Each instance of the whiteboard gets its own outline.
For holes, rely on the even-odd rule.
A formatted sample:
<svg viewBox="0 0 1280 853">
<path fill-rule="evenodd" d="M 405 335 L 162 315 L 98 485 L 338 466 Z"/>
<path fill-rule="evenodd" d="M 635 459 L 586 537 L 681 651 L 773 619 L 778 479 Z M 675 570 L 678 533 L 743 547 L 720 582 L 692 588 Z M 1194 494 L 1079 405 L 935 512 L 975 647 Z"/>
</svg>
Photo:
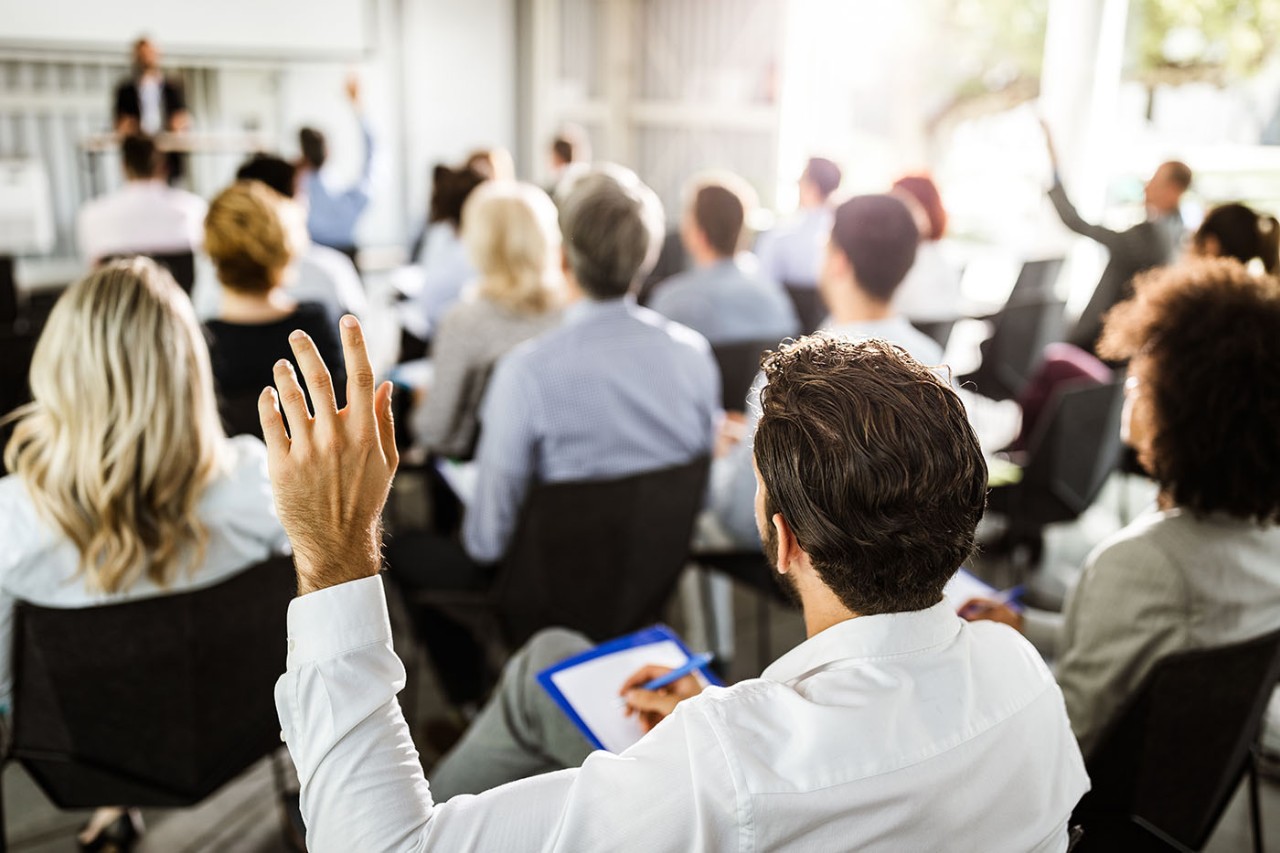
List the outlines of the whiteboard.
<svg viewBox="0 0 1280 853">
<path fill-rule="evenodd" d="M 131 43 L 143 33 L 154 40 L 165 56 L 200 55 L 263 58 L 355 58 L 367 51 L 372 28 L 370 0 L 0 0 L 0 47 L 45 49 L 116 50 L 125 56 Z"/>
</svg>

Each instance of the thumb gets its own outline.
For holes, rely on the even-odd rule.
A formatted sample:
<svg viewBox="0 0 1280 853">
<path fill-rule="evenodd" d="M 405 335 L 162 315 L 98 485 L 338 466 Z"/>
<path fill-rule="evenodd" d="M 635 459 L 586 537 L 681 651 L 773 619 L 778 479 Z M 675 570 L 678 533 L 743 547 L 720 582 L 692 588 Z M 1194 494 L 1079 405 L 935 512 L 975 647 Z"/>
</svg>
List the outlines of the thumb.
<svg viewBox="0 0 1280 853">
<path fill-rule="evenodd" d="M 389 381 L 385 381 L 377 390 L 375 397 L 375 407 L 380 444 L 389 467 L 394 469 L 398 463 L 398 452 L 396 447 L 392 400 L 393 384 Z"/>
</svg>

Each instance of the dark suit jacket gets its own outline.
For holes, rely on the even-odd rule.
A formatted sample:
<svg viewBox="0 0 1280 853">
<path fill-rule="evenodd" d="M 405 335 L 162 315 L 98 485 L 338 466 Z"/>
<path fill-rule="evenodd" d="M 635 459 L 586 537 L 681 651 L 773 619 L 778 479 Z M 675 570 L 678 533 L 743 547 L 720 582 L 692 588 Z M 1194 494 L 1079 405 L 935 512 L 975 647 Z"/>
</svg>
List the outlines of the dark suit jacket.
<svg viewBox="0 0 1280 853">
<path fill-rule="evenodd" d="M 1067 196 L 1062 184 L 1056 182 L 1049 195 L 1060 218 L 1069 229 L 1100 243 L 1110 251 L 1109 259 L 1092 296 L 1068 338 L 1069 342 L 1090 353 L 1094 352 L 1101 331 L 1103 317 L 1112 306 L 1132 296 L 1132 280 L 1139 272 L 1172 262 L 1180 238 L 1181 220 L 1177 215 L 1160 220 L 1148 220 L 1124 231 L 1116 231 L 1084 221 Z"/>
<path fill-rule="evenodd" d="M 140 98 L 136 80 L 130 79 L 121 82 L 116 88 L 113 115 L 118 120 L 120 116 L 141 117 Z M 162 81 L 162 104 L 164 129 L 168 130 L 171 117 L 176 113 L 187 109 L 184 92 L 180 83 L 167 77 Z"/>
</svg>

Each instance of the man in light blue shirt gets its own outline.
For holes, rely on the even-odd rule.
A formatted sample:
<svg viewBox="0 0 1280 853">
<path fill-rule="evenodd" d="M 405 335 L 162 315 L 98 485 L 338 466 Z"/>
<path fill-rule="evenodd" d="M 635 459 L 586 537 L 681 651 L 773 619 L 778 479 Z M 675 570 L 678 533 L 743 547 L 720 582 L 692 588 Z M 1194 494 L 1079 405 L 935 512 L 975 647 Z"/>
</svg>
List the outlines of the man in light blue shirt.
<svg viewBox="0 0 1280 853">
<path fill-rule="evenodd" d="M 657 197 L 630 172 L 614 167 L 591 172 L 571 188 L 560 212 L 567 289 L 573 302 L 559 327 L 515 349 L 498 363 L 481 409 L 482 433 L 476 456 L 478 484 L 464 524 L 464 544 L 471 557 L 481 563 L 500 560 L 513 532 L 521 504 L 532 483 L 617 478 L 685 463 L 710 451 L 720 395 L 718 371 L 704 337 L 636 304 L 628 294 L 654 260 L 662 233 L 662 213 Z"/>
<path fill-rule="evenodd" d="M 672 277 L 658 287 L 649 305 L 654 310 L 701 333 L 713 345 L 755 341 L 774 343 L 799 332 L 799 322 L 789 298 L 777 282 L 762 275 L 754 257 L 737 255 L 749 206 L 750 187 L 735 175 L 701 177 L 691 185 L 681 227 L 681 238 L 695 268 Z"/>
<path fill-rule="evenodd" d="M 877 338 L 899 346 L 924 365 L 939 366 L 944 354 L 936 342 L 919 331 L 891 307 L 893 294 L 914 263 L 919 233 L 912 214 L 901 200 L 885 194 L 854 197 L 837 208 L 818 287 L 832 318 L 824 333 L 854 340 Z M 755 491 L 751 439 L 760 413 L 756 399 L 747 401 L 744 434 L 748 437 L 715 463 L 712 474 L 711 516 L 736 547 L 755 550 L 760 546 L 754 511 Z M 750 395 L 755 398 L 765 379 L 761 373 Z"/>
<path fill-rule="evenodd" d="M 323 133 L 315 128 L 305 127 L 300 130 L 302 184 L 309 202 L 308 229 L 313 242 L 337 249 L 354 259 L 356 247 L 355 228 L 370 200 L 372 162 L 374 153 L 374 142 L 368 123 L 360 108 L 358 79 L 351 77 L 346 83 L 346 92 L 356 112 L 364 144 L 364 156 L 358 181 L 346 188 L 333 188 L 322 171 L 328 157 L 327 142 Z"/>
<path fill-rule="evenodd" d="M 489 566 L 504 557 L 528 492 L 536 483 L 615 479 L 683 464 L 710 453 L 721 395 L 719 372 L 705 338 L 635 303 L 630 294 L 655 261 L 663 230 L 662 208 L 656 196 L 630 170 L 609 166 L 595 168 L 572 181 L 560 209 L 566 289 L 570 305 L 560 326 L 512 350 L 497 363 L 480 409 L 481 432 L 475 460 L 475 485 L 466 507 L 461 543 L 438 536 L 399 550 L 395 540 L 389 545 L 389 562 L 402 583 L 418 588 L 484 589 L 492 578 Z M 471 635 L 442 613 L 426 610 L 416 614 L 417 627 L 447 694 L 456 705 L 479 700 L 483 655 Z"/>
<path fill-rule="evenodd" d="M 756 249 L 763 273 L 786 286 L 795 288 L 817 287 L 825 247 L 833 221 L 831 198 L 841 183 L 841 170 L 834 162 L 825 158 L 816 157 L 809 160 L 799 180 L 799 209 L 793 217 L 760 237 Z"/>
</svg>

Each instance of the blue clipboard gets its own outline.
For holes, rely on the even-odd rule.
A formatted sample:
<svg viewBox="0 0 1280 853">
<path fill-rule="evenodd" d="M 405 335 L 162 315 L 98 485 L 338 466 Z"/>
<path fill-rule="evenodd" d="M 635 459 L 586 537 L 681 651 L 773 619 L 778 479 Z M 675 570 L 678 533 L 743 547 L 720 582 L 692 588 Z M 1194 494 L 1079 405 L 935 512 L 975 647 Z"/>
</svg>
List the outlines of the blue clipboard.
<svg viewBox="0 0 1280 853">
<path fill-rule="evenodd" d="M 659 624 L 630 634 L 607 641 L 593 648 L 558 663 L 538 673 L 536 679 L 542 687 L 597 750 L 606 748 L 553 681 L 553 676 L 560 671 L 574 667 L 591 660 L 608 656 L 617 652 L 643 646 L 667 642 L 673 642 L 688 659 L 694 656 L 678 635 L 666 625 Z M 712 685 L 723 687 L 723 683 L 709 667 L 704 667 L 697 671 Z"/>
</svg>

